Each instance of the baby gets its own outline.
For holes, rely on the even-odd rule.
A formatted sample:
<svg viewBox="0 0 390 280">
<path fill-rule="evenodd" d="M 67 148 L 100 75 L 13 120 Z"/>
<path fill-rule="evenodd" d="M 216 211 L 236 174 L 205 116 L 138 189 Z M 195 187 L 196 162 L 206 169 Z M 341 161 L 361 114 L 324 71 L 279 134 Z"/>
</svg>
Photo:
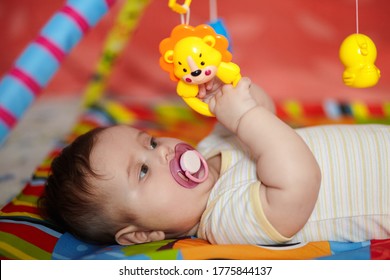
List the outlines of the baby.
<svg viewBox="0 0 390 280">
<path fill-rule="evenodd" d="M 191 235 L 195 235 L 217 244 L 270 244 L 327 240 L 342 241 L 359 241 L 390 238 L 390 127 L 378 125 L 357 125 L 323 126 L 294 130 L 274 115 L 274 104 L 268 96 L 247 78 L 242 78 L 236 87 L 215 83 L 205 99 L 218 122 L 213 132 L 198 144 L 197 151 L 179 139 L 157 138 L 129 126 L 122 125 L 95 129 L 79 137 L 52 162 L 52 172 L 48 179 L 44 194 L 39 202 L 43 214 L 79 238 L 93 243 L 108 244 L 116 242 L 123 245 L 135 244 Z"/>
</svg>

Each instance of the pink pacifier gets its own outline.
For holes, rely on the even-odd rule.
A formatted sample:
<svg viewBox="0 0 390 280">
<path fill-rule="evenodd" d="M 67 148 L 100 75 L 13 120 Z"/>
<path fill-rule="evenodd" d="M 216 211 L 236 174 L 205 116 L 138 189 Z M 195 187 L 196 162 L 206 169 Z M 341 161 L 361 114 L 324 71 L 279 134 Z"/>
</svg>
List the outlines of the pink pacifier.
<svg viewBox="0 0 390 280">
<path fill-rule="evenodd" d="M 172 175 L 178 184 L 186 188 L 193 188 L 199 184 L 207 179 L 208 175 L 208 167 L 206 162 L 202 155 L 197 151 L 193 149 L 190 145 L 184 143 L 180 143 L 175 146 L 175 156 L 170 162 L 170 170 Z M 203 176 L 200 178 L 198 177 Z"/>
</svg>

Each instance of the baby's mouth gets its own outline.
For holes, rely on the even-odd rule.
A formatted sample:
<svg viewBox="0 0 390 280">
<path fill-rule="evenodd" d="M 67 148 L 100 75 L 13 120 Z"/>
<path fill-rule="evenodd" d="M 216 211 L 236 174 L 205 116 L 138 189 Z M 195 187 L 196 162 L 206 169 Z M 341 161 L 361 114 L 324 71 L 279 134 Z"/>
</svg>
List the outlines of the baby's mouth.
<svg viewBox="0 0 390 280">
<path fill-rule="evenodd" d="M 177 183 L 186 188 L 194 188 L 200 183 L 204 182 L 208 176 L 208 167 L 206 162 L 202 155 L 194 149 L 189 145 L 184 143 L 180 143 L 175 146 L 175 154 L 174 158 L 170 162 L 170 170 L 172 175 Z"/>
</svg>

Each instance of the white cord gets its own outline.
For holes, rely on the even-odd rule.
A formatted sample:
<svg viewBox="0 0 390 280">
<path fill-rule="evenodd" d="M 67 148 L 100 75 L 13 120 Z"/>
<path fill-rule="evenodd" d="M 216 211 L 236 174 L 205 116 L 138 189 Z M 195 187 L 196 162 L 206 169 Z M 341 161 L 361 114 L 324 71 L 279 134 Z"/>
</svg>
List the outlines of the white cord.
<svg viewBox="0 0 390 280">
<path fill-rule="evenodd" d="M 359 13 L 358 9 L 359 11 L 358 4 L 358 0 L 356 0 L 356 33 L 359 34 Z"/>
<path fill-rule="evenodd" d="M 181 20 L 181 24 L 184 24 L 189 25 L 190 17 L 190 7 L 189 7 L 185 5 L 182 6 L 188 11 L 184 14 L 180 14 Z"/>
<path fill-rule="evenodd" d="M 218 17 L 217 12 L 217 0 L 209 0 L 209 6 L 210 18 L 210 22 L 216 22 Z"/>
</svg>

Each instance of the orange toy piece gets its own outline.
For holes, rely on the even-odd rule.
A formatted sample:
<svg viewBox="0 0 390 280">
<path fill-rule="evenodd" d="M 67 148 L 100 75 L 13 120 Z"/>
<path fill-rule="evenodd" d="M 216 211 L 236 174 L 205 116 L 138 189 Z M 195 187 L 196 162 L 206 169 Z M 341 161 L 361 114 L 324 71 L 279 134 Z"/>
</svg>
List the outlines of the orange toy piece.
<svg viewBox="0 0 390 280">
<path fill-rule="evenodd" d="M 177 94 L 193 109 L 199 113 L 208 116 L 213 116 L 209 109 L 208 104 L 198 98 L 199 86 L 206 84 L 216 77 L 217 77 L 224 83 L 236 85 L 241 78 L 240 69 L 237 65 L 231 62 L 232 56 L 228 49 L 228 42 L 226 38 L 218 34 L 209 26 L 204 24 L 196 27 L 182 24 L 177 26 L 173 29 L 170 37 L 163 40 L 160 44 L 160 64 L 161 68 L 169 73 L 172 80 L 178 82 L 177 87 Z"/>
<path fill-rule="evenodd" d="M 363 34 L 352 34 L 345 39 L 340 46 L 339 55 L 341 61 L 345 67 L 345 71 L 343 73 L 343 80 L 345 85 L 356 88 L 367 88 L 376 85 L 380 77 L 380 71 L 374 64 L 377 57 L 377 51 L 374 42 L 367 36 Z"/>
</svg>

